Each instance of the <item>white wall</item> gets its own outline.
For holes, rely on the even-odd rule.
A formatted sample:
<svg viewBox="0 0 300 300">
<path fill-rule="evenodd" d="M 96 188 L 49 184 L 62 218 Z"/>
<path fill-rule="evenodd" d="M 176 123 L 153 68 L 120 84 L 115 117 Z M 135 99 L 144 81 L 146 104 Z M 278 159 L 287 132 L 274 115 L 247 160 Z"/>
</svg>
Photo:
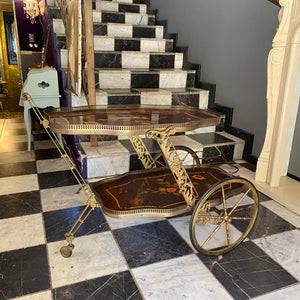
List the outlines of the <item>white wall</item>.
<svg viewBox="0 0 300 300">
<path fill-rule="evenodd" d="M 159 20 L 168 19 L 168 33 L 178 32 L 178 45 L 189 47 L 189 61 L 202 64 L 202 73 L 201 80 L 216 84 L 217 89 L 216 98 L 216 103 L 229 106 L 234 108 L 233 121 L 232 125 L 254 134 L 253 155 L 259 156 L 264 141 L 267 113 L 266 93 L 267 75 L 267 57 L 272 45 L 272 40 L 278 26 L 278 17 L 279 7 L 266 0 L 152 0 L 152 9 L 159 9 Z"/>
</svg>

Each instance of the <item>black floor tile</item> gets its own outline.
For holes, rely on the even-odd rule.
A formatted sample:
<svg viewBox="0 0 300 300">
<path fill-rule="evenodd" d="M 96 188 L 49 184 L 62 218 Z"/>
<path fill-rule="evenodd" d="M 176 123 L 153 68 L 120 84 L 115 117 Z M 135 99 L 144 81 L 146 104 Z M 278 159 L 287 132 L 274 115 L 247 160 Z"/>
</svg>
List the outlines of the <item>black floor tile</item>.
<svg viewBox="0 0 300 300">
<path fill-rule="evenodd" d="M 50 149 L 42 149 L 34 150 L 35 154 L 36 160 L 40 160 L 49 159 L 60 158 L 61 156 L 58 150 L 54 148 L 52 150 L 52 148 Z"/>
<path fill-rule="evenodd" d="M 231 143 L 235 142 L 219 134 L 213 132 L 211 133 L 206 133 L 189 135 L 189 137 L 190 137 L 195 140 L 204 145 L 212 145 L 224 143 Z"/>
<path fill-rule="evenodd" d="M 125 271 L 127 272 L 118 273 L 89 280 L 75 284 L 55 289 L 54 288 L 53 297 L 55 300 L 66 299 L 72 299 L 76 300 L 85 299 L 95 300 L 102 299 L 129 299 L 136 300 L 143 299 L 129 271 Z"/>
<path fill-rule="evenodd" d="M 262 250 L 252 242 L 250 241 L 243 243 L 229 253 L 223 255 L 221 259 L 215 256 L 209 256 L 202 254 L 198 254 L 198 256 L 201 260 L 214 275 L 223 285 L 232 296 L 236 299 L 247 299 L 288 286 L 297 282 L 297 280 L 272 259 Z"/>
<path fill-rule="evenodd" d="M 29 192 L 20 193 L 5 195 L 0 196 L 0 219 L 14 217 L 39 213 L 42 211 L 41 203 L 40 198 L 40 191 L 33 191 Z"/>
<path fill-rule="evenodd" d="M 8 299 L 25 295 L 48 289 L 50 288 L 50 281 L 47 260 L 46 245 L 39 245 L 41 246 L 32 247 L 8 252 L 0 253 L 0 299 Z"/>
<path fill-rule="evenodd" d="M 33 174 L 37 173 L 36 164 L 36 162 L 35 161 L 32 161 L 28 162 L 21 162 L 13 163 L 1 164 L 0 171 L 0 178 L 13 176 L 17 176 L 24 175 Z"/>
<path fill-rule="evenodd" d="M 286 231 L 294 230 L 295 228 L 294 226 L 283 219 L 265 207 L 260 205 L 257 219 L 248 237 L 251 239 L 255 239 L 279 233 Z M 240 220 L 236 223 L 233 219 L 232 223 L 236 228 L 242 232 L 244 232 L 248 223 Z M 235 216 L 242 216 L 247 215 L 246 211 L 249 209 L 248 206 L 245 206 L 236 211 Z"/>
<path fill-rule="evenodd" d="M 47 189 L 52 188 L 65 186 L 78 184 L 71 170 L 64 170 L 66 171 L 61 171 L 45 173 L 38 174 L 38 180 L 40 189 Z"/>
<path fill-rule="evenodd" d="M 65 239 L 65 233 L 69 231 L 75 222 L 82 212 L 85 206 L 81 206 L 77 207 L 54 211 L 46 212 L 43 214 L 46 234 L 47 242 L 52 242 Z M 75 237 L 91 234 L 95 233 L 104 232 L 110 229 L 107 223 L 105 218 L 100 209 L 96 208 L 91 213 L 81 226 L 76 233 Z"/>
<path fill-rule="evenodd" d="M 185 255 L 192 253 L 192 250 L 180 236 L 176 230 L 171 226 L 167 220 L 163 221 L 124 228 L 112 231 L 131 269 L 132 268 L 137 267 Z"/>
</svg>

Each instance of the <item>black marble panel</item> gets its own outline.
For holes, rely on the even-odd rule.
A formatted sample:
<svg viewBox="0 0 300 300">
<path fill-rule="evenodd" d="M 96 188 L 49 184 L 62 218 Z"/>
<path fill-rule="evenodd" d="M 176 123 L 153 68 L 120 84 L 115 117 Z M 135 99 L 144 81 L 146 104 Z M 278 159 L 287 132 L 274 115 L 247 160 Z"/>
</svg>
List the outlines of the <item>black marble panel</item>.
<svg viewBox="0 0 300 300">
<path fill-rule="evenodd" d="M 47 260 L 46 246 L 44 245 L 34 247 L 30 247 L 23 249 L 0 253 L 0 299 L 9 299 L 22 296 L 40 291 L 50 289 L 50 281 Z"/>
<path fill-rule="evenodd" d="M 269 196 L 266 195 L 259 191 L 258 192 L 259 196 L 259 200 L 260 202 L 272 200 Z"/>
<path fill-rule="evenodd" d="M 161 151 L 159 146 L 155 140 L 151 139 L 149 139 L 143 138 L 142 140 L 149 152 L 157 153 Z M 131 143 L 129 140 L 122 140 L 118 141 L 132 154 L 135 154 L 136 152 Z"/>
<path fill-rule="evenodd" d="M 155 72 L 149 73 L 137 72 L 133 72 L 131 75 L 131 88 L 159 88 L 159 73 L 153 73 Z"/>
<path fill-rule="evenodd" d="M 262 250 L 252 242 L 250 241 L 243 243 L 229 253 L 225 254 L 221 257 L 209 256 L 202 254 L 198 254 L 199 258 L 235 299 L 248 299 L 296 283 L 298 281 L 272 259 Z"/>
<path fill-rule="evenodd" d="M 87 299 L 91 300 L 106 299 L 123 299 L 142 300 L 143 298 L 140 293 L 129 271 L 118 273 L 93 279 L 62 287 L 53 290 L 53 299 L 57 300 L 74 299 Z"/>
<path fill-rule="evenodd" d="M 140 9 L 138 5 L 122 4 L 121 2 L 119 5 L 119 10 L 120 12 L 124 12 L 139 13 L 140 11 Z"/>
<path fill-rule="evenodd" d="M 166 42 L 166 46 L 165 51 L 168 52 L 174 52 L 174 46 L 173 41 L 171 41 L 167 40 Z"/>
<path fill-rule="evenodd" d="M 83 210 L 85 206 L 79 206 L 81 207 L 76 207 L 54 211 L 51 211 L 43 213 L 45 228 L 47 242 L 52 242 L 65 239 L 65 233 L 70 230 L 73 225 Z M 109 226 L 106 221 L 104 216 L 100 209 L 94 209 L 88 217 L 81 226 L 76 233 L 76 237 L 80 236 L 102 232 L 109 230 Z"/>
<path fill-rule="evenodd" d="M 94 35 L 98 35 L 103 36 L 107 35 L 107 26 L 106 24 L 94 23 L 93 25 L 93 29 Z"/>
<path fill-rule="evenodd" d="M 194 87 L 195 85 L 195 73 L 189 73 L 187 74 L 187 78 L 186 87 L 189 88 Z"/>
<path fill-rule="evenodd" d="M 226 161 L 232 161 L 233 157 L 234 147 L 234 145 L 222 145 L 224 146 L 206 147 L 203 150 L 203 156 L 202 163 L 205 164 L 213 164 L 222 163 Z"/>
<path fill-rule="evenodd" d="M 121 68 L 122 66 L 122 64 L 121 53 L 115 53 L 99 52 L 95 52 L 95 67 L 98 68 Z"/>
<path fill-rule="evenodd" d="M 155 25 L 155 16 L 148 16 L 148 25 Z"/>
<path fill-rule="evenodd" d="M 140 37 L 151 38 L 155 38 L 156 36 L 156 29 L 154 27 L 140 26 L 133 26 L 133 37 Z"/>
<path fill-rule="evenodd" d="M 115 38 L 115 51 L 140 51 L 140 40 L 136 39 L 129 39 Z"/>
<path fill-rule="evenodd" d="M 184 94 L 174 93 L 172 95 L 172 105 L 186 105 L 196 107 L 198 108 L 199 106 L 199 94 L 192 93 L 188 93 L 188 92 Z"/>
<path fill-rule="evenodd" d="M 2 195 L 0 197 L 0 219 L 8 218 L 27 215 L 39 213 L 42 211 L 41 203 L 40 198 L 40 191 L 31 191 L 33 192 L 15 193 L 16 194 Z"/>
<path fill-rule="evenodd" d="M 262 238 L 261 237 L 275 234 L 287 231 L 295 230 L 295 227 L 265 207 L 260 205 L 257 219 L 248 237 L 252 239 Z M 244 232 L 248 224 L 243 221 L 236 222 L 234 219 L 232 223 L 239 231 Z M 251 209 L 247 206 L 239 209 L 235 214 L 235 216 L 243 216 Z"/>
<path fill-rule="evenodd" d="M 66 171 L 61 171 L 53 172 L 38 174 L 38 180 L 40 189 L 47 189 L 52 188 L 65 186 L 78 184 L 71 170 L 64 170 Z"/>
<path fill-rule="evenodd" d="M 59 49 L 67 49 L 66 38 L 62 36 L 60 36 L 56 38 L 56 48 Z"/>
<path fill-rule="evenodd" d="M 58 150 L 54 148 L 52 149 L 40 149 L 34 150 L 35 154 L 36 161 L 37 160 L 52 159 L 57 158 L 61 158 L 61 156 Z"/>
<path fill-rule="evenodd" d="M 256 165 L 250 164 L 252 163 L 244 162 L 246 163 L 241 163 L 240 165 L 245 168 L 253 172 L 256 172 Z"/>
<path fill-rule="evenodd" d="M 138 95 L 125 95 L 123 96 L 108 96 L 108 105 L 126 104 L 140 104 L 140 96 Z"/>
<path fill-rule="evenodd" d="M 190 135 L 190 137 L 203 145 L 212 145 L 229 143 L 233 143 L 234 141 L 221 135 L 214 132 L 210 132 L 212 133 L 206 133 L 196 134 Z"/>
<path fill-rule="evenodd" d="M 122 13 L 106 12 L 102 11 L 102 22 L 105 23 L 125 23 L 125 15 L 126 14 Z"/>
<path fill-rule="evenodd" d="M 132 268 L 150 264 L 161 261 L 186 255 L 191 254 L 192 250 L 180 236 L 176 230 L 171 226 L 167 220 L 164 221 L 156 222 L 114 230 L 112 231 L 128 263 L 130 268 Z"/>
<path fill-rule="evenodd" d="M 51 19 L 61 19 L 61 14 L 59 9 L 54 7 L 48 7 L 48 17 Z"/>
<path fill-rule="evenodd" d="M 150 68 L 158 68 L 162 69 L 167 68 L 174 68 L 174 61 L 175 57 L 174 54 L 166 54 L 162 55 L 156 54 L 150 54 Z"/>
<path fill-rule="evenodd" d="M 36 163 L 35 161 L 32 161 L 28 162 L 21 162 L 13 163 L 1 164 L 0 171 L 0 178 L 14 176 L 26 175 L 31 174 L 35 174 L 37 171 L 36 167 Z"/>
</svg>

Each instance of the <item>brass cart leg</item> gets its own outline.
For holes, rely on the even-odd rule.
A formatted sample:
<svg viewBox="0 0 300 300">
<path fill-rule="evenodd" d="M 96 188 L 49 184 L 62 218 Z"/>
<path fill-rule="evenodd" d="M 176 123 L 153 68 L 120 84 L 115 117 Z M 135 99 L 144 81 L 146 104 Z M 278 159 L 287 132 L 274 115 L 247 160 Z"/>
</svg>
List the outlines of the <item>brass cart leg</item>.
<svg viewBox="0 0 300 300">
<path fill-rule="evenodd" d="M 63 257 L 67 257 L 71 256 L 74 246 L 73 244 L 74 236 L 77 231 L 87 218 L 94 209 L 96 207 L 100 207 L 100 205 L 96 202 L 94 193 L 91 190 L 89 186 L 84 179 L 81 174 L 76 167 L 74 163 L 65 150 L 57 137 L 53 132 L 49 130 L 49 124 L 47 120 L 43 116 L 39 110 L 31 97 L 28 93 L 23 93 L 22 98 L 26 101 L 28 101 L 31 107 L 50 138 L 58 150 L 61 156 L 64 160 L 70 169 L 73 175 L 81 187 L 84 191 L 87 197 L 87 202 L 86 206 L 80 215 L 77 219 L 72 227 L 65 235 L 68 245 L 61 248 L 60 251 Z"/>
<path fill-rule="evenodd" d="M 151 138 L 155 139 L 158 143 L 164 156 L 167 163 L 177 183 L 179 188 L 179 192 L 181 193 L 185 200 L 189 209 L 192 210 L 195 205 L 195 202 L 199 199 L 199 195 L 183 165 L 179 155 L 176 150 L 170 139 L 170 135 L 174 135 L 176 130 L 172 127 L 168 127 L 167 129 L 161 130 L 151 130 L 147 131 L 146 136 L 147 138 Z"/>
</svg>

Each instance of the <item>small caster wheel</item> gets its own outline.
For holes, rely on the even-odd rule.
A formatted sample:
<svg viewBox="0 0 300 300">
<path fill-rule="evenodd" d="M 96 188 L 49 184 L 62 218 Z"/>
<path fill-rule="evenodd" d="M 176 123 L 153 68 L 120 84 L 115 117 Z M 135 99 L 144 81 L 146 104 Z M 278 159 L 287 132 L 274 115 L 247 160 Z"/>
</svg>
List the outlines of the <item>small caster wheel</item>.
<svg viewBox="0 0 300 300">
<path fill-rule="evenodd" d="M 71 256 L 72 254 L 72 250 L 74 249 L 74 245 L 73 247 L 71 246 L 63 246 L 62 248 L 61 246 L 60 252 L 63 257 L 67 258 Z"/>
</svg>

